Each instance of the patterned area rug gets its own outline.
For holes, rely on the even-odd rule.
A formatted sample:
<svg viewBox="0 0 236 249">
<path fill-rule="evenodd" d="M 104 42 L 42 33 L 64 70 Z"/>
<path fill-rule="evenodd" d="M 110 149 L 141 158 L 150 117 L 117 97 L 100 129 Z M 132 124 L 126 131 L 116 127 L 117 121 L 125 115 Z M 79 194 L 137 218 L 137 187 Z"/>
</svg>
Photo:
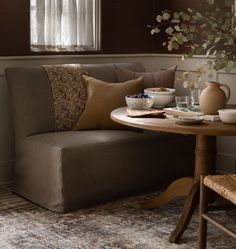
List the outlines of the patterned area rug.
<svg viewBox="0 0 236 249">
<path fill-rule="evenodd" d="M 183 201 L 176 201 L 161 208 L 150 211 L 140 209 L 139 204 L 150 198 L 152 195 L 128 198 L 100 205 L 63 215 L 52 212 L 37 206 L 11 193 L 10 188 L 6 187 L 0 187 L 0 248 L 3 249 L 178 249 L 182 249 L 197 248 L 197 236 L 198 218 L 196 213 L 190 224 L 178 244 L 172 244 L 168 242 L 168 238 L 171 232 L 174 228 L 182 209 L 183 205 Z M 236 248 L 236 242 L 218 230 L 209 226 L 209 237 L 208 249 L 231 249 Z M 220 211 L 215 215 L 223 221 L 230 222 L 236 229 L 236 213 L 232 211 Z"/>
</svg>

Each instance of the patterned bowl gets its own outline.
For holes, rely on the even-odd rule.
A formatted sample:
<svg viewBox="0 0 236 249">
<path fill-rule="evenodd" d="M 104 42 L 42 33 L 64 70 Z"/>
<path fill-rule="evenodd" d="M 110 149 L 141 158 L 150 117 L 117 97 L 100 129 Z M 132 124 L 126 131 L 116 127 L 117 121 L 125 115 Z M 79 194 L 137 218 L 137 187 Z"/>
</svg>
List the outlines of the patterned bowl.
<svg viewBox="0 0 236 249">
<path fill-rule="evenodd" d="M 146 110 L 151 108 L 153 104 L 154 100 L 152 97 L 145 95 L 146 97 L 143 97 L 144 95 L 129 95 L 125 97 L 125 99 L 127 106 L 131 109 Z"/>
</svg>

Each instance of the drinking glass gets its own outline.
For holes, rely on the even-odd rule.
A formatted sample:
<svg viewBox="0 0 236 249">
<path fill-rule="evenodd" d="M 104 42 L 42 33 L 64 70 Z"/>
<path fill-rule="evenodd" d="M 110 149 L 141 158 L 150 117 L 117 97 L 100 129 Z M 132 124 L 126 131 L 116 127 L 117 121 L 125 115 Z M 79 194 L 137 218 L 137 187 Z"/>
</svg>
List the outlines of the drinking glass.
<svg viewBox="0 0 236 249">
<path fill-rule="evenodd" d="M 189 109 L 189 96 L 176 96 L 175 98 L 177 110 L 182 111 L 188 111 Z"/>
</svg>

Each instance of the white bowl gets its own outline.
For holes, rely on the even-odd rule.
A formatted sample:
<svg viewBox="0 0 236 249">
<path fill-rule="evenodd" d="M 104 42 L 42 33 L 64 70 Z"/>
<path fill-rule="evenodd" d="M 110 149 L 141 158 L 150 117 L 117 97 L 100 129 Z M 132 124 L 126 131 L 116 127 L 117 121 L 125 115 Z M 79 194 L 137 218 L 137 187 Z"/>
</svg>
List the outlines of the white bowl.
<svg viewBox="0 0 236 249">
<path fill-rule="evenodd" d="M 222 110 L 218 110 L 218 111 L 220 118 L 223 123 L 232 124 L 236 124 L 236 109 L 220 109 Z"/>
<path fill-rule="evenodd" d="M 174 94 L 176 90 L 173 88 L 148 88 L 144 90 L 145 93 L 149 95 L 149 96 L 154 98 L 154 103 L 153 105 L 157 107 L 164 106 L 165 106 L 173 101 L 174 97 Z M 165 89 L 165 91 L 162 90 Z"/>
<path fill-rule="evenodd" d="M 131 109 L 146 110 L 151 108 L 154 102 L 154 99 L 151 97 L 144 98 L 138 97 L 136 96 L 138 95 L 129 95 L 125 97 L 125 99 L 127 106 Z"/>
</svg>

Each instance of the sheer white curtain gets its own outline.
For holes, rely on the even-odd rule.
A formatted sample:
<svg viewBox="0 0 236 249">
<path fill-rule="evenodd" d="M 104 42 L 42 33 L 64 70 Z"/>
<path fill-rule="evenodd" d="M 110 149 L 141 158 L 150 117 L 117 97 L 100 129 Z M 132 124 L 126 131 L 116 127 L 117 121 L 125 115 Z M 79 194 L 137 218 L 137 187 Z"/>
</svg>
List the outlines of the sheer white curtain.
<svg viewBox="0 0 236 249">
<path fill-rule="evenodd" d="M 98 26 L 96 23 L 98 11 L 97 12 L 98 0 L 31 0 L 31 45 L 33 49 L 46 50 L 83 50 L 96 49 L 97 32 L 96 27 Z"/>
</svg>

